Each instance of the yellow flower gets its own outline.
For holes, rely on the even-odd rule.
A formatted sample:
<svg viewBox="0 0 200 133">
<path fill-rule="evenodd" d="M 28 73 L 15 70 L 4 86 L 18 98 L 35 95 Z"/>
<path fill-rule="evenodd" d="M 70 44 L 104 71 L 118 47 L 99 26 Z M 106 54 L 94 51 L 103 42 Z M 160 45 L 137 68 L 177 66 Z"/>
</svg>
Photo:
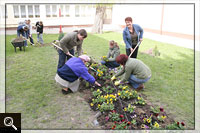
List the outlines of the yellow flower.
<svg viewBox="0 0 200 133">
<path fill-rule="evenodd" d="M 112 104 L 113 104 L 113 101 L 109 102 Z"/>
<path fill-rule="evenodd" d="M 132 95 L 131 91 L 129 94 L 130 95 Z"/>
<path fill-rule="evenodd" d="M 146 118 L 144 118 L 143 121 L 146 122 Z"/>
<path fill-rule="evenodd" d="M 109 101 L 107 101 L 107 104 L 109 104 Z"/>
<path fill-rule="evenodd" d="M 164 119 L 167 117 L 164 115 L 162 115 L 161 118 Z"/>
<path fill-rule="evenodd" d="M 126 86 L 121 89 L 125 90 L 126 88 Z"/>
<path fill-rule="evenodd" d="M 94 106 L 94 104 L 92 103 L 89 105 Z"/>
<path fill-rule="evenodd" d="M 159 128 L 159 125 L 156 121 L 154 124 L 154 127 Z"/>
<path fill-rule="evenodd" d="M 128 93 L 128 91 L 125 91 L 125 93 Z"/>
<path fill-rule="evenodd" d="M 109 100 L 112 101 L 112 99 Z"/>
<path fill-rule="evenodd" d="M 129 108 L 132 106 L 129 104 L 128 107 Z"/>
<path fill-rule="evenodd" d="M 144 105 L 146 103 L 143 102 L 142 104 Z"/>
<path fill-rule="evenodd" d="M 119 91 L 118 95 L 120 96 L 121 94 Z"/>
<path fill-rule="evenodd" d="M 137 99 L 140 100 L 141 100 L 141 97 L 138 96 Z"/>
<path fill-rule="evenodd" d="M 127 108 L 124 108 L 124 111 L 127 111 Z"/>
<path fill-rule="evenodd" d="M 97 93 L 98 92 L 101 90 L 97 89 Z"/>
<path fill-rule="evenodd" d="M 150 123 L 152 121 L 149 119 L 147 119 L 147 122 Z"/>
<path fill-rule="evenodd" d="M 91 100 L 94 101 L 94 99 Z"/>
<path fill-rule="evenodd" d="M 102 105 L 98 104 L 98 108 Z"/>
</svg>

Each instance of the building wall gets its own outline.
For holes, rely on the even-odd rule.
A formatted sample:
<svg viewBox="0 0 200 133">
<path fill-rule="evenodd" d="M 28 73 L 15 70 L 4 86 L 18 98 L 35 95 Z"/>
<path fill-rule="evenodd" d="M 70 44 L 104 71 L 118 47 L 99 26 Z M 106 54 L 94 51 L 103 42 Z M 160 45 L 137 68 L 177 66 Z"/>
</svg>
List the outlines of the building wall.
<svg viewBox="0 0 200 133">
<path fill-rule="evenodd" d="M 40 4 L 39 7 L 40 17 L 35 17 L 35 10 L 33 14 L 34 17 L 32 18 L 28 17 L 29 13 L 28 12 L 28 5 L 25 5 L 26 9 L 26 18 L 22 18 L 20 13 L 19 18 L 15 18 L 14 15 L 14 11 L 13 6 L 19 6 L 19 13 L 20 11 L 20 6 L 21 4 L 18 5 L 14 4 L 8 4 L 7 7 L 7 11 L 8 17 L 6 21 L 6 26 L 9 27 L 16 27 L 18 24 L 18 22 L 23 21 L 26 19 L 29 19 L 33 22 L 31 23 L 35 23 L 38 21 L 43 21 L 44 25 L 47 26 L 69 25 L 88 25 L 93 24 L 93 22 L 95 14 L 95 6 L 83 4 L 84 5 L 66 4 L 50 4 L 51 10 L 52 11 L 52 7 L 53 5 L 57 7 L 56 13 L 54 13 L 58 16 L 54 17 L 53 16 L 53 12 L 50 12 L 51 16 L 52 17 L 47 17 L 46 5 L 44 4 Z M 65 6 L 65 5 L 70 7 L 70 8 L 69 12 L 70 16 L 67 16 L 59 17 L 59 10 L 60 6 Z M 78 7 L 79 9 L 79 13 L 78 13 L 74 10 Z M 61 15 L 65 13 L 67 12 L 63 11 L 61 14 Z M 34 8 L 34 5 L 33 6 Z M 76 16 L 77 15 L 79 16 Z"/>
<path fill-rule="evenodd" d="M 113 6 L 113 14 L 112 21 L 114 25 L 119 25 L 124 26 L 125 24 L 124 19 L 128 16 L 132 17 L 133 19 L 133 23 L 139 24 L 142 27 L 147 31 L 150 32 L 154 32 L 160 34 L 167 34 L 184 35 L 182 36 L 187 35 L 188 38 L 192 38 L 194 31 L 194 6 L 191 4 L 139 4 L 133 4 L 119 5 L 117 4 Z"/>
</svg>

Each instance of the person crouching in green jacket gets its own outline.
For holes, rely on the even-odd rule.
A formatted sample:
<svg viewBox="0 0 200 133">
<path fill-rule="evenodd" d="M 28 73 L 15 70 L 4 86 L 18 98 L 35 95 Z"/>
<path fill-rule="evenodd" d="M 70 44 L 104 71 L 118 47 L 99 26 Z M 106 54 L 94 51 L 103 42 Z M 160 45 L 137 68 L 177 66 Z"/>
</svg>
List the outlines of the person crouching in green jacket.
<svg viewBox="0 0 200 133">
<path fill-rule="evenodd" d="M 115 77 L 121 76 L 123 73 L 123 78 L 120 80 L 115 82 L 115 84 L 116 86 L 126 81 L 130 81 L 129 82 L 132 86 L 134 88 L 138 90 L 140 90 L 144 88 L 144 84 L 143 83 L 147 82 L 151 77 L 151 71 L 149 67 L 140 60 L 134 58 L 130 58 L 126 55 L 125 54 L 121 54 L 116 58 L 116 62 L 123 66 L 123 68 L 114 76 L 110 79 L 113 80 L 117 78 Z"/>
<path fill-rule="evenodd" d="M 119 54 L 120 56 L 120 50 L 118 45 L 116 41 L 115 43 L 112 39 L 109 43 L 109 51 L 107 56 L 105 60 L 104 58 L 101 62 L 101 64 L 107 66 L 109 68 L 113 69 L 120 66 L 121 65 L 116 62 L 116 58 Z"/>
</svg>

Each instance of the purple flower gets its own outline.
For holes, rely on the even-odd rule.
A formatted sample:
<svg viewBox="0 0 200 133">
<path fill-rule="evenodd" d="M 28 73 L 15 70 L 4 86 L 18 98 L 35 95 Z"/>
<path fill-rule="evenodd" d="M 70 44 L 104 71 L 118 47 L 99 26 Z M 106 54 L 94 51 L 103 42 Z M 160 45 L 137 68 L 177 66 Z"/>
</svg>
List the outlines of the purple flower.
<svg viewBox="0 0 200 133">
<path fill-rule="evenodd" d="M 145 129 L 149 129 L 149 126 L 145 125 Z"/>
</svg>

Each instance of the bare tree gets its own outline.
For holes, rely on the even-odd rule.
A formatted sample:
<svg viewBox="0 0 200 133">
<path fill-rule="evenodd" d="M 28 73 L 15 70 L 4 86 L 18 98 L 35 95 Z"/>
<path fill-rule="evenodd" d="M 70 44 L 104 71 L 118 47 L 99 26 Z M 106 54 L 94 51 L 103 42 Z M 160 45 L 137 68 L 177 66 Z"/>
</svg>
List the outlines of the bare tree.
<svg viewBox="0 0 200 133">
<path fill-rule="evenodd" d="M 101 33 L 99 34 L 103 33 L 103 22 L 104 18 L 105 14 L 104 16 L 106 9 L 106 5 L 102 4 L 98 4 L 96 7 L 96 13 L 93 27 L 92 28 L 92 33 Z"/>
</svg>

